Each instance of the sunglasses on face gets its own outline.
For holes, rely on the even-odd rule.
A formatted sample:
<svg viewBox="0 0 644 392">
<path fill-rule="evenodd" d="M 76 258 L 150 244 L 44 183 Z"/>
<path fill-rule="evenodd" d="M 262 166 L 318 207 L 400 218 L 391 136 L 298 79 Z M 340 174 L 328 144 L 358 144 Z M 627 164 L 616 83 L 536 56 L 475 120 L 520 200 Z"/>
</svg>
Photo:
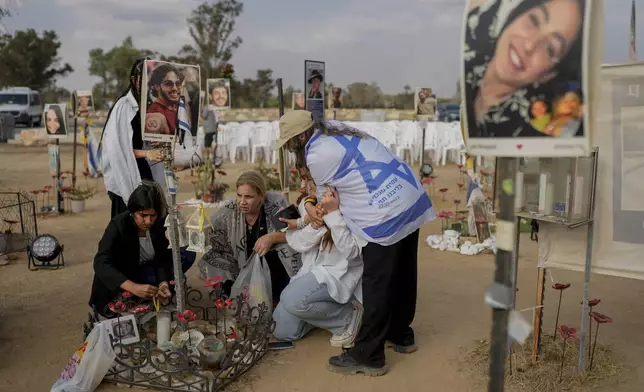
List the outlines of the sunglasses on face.
<svg viewBox="0 0 644 392">
<path fill-rule="evenodd" d="M 174 86 L 176 86 L 176 88 L 180 88 L 182 86 L 183 82 L 184 81 L 178 81 L 164 80 L 162 83 L 163 86 L 167 88 L 171 88 Z"/>
</svg>

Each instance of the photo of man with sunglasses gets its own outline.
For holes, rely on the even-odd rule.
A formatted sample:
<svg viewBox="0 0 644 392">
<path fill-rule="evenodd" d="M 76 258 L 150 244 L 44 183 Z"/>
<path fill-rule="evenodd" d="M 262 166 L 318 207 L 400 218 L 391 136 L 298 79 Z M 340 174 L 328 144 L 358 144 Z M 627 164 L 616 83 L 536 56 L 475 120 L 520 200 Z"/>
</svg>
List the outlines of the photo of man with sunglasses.
<svg viewBox="0 0 644 392">
<path fill-rule="evenodd" d="M 145 132 L 174 135 L 176 130 L 178 110 L 184 87 L 184 76 L 177 67 L 169 63 L 163 63 L 155 68 L 150 77 L 148 86 L 154 102 L 149 105 L 146 112 Z"/>
</svg>

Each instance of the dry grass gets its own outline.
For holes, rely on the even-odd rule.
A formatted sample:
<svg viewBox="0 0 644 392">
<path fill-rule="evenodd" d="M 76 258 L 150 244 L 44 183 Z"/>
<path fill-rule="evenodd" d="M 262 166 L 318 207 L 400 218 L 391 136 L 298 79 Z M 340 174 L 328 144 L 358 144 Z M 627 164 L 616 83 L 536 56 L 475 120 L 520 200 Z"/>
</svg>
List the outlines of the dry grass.
<svg viewBox="0 0 644 392">
<path fill-rule="evenodd" d="M 515 343 L 511 359 L 506 360 L 506 391 L 511 392 L 551 392 L 555 391 L 568 392 L 586 392 L 610 383 L 616 384 L 619 380 L 617 376 L 623 371 L 623 365 L 612 355 L 610 347 L 598 344 L 594 354 L 593 369 L 582 376 L 577 372 L 579 349 L 579 340 L 569 339 L 566 344 L 564 363 L 560 381 L 561 360 L 563 345 L 563 340 L 559 336 L 553 343 L 552 334 L 543 334 L 540 359 L 535 363 L 532 362 L 532 343 L 530 339 L 522 346 Z M 489 367 L 489 356 L 490 344 L 487 340 L 477 342 L 475 347 L 469 349 L 465 356 L 465 366 L 481 377 L 481 382 L 488 375 Z"/>
</svg>

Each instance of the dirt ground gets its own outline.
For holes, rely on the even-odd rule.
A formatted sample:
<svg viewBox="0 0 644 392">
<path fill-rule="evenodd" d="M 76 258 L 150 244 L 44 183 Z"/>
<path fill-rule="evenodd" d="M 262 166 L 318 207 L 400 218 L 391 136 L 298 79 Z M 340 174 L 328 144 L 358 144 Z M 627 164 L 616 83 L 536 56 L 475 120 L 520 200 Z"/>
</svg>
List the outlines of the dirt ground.
<svg viewBox="0 0 644 392">
<path fill-rule="evenodd" d="M 422 228 L 419 256 L 419 281 L 418 304 L 414 326 L 420 350 L 410 355 L 401 355 L 389 350 L 386 355 L 391 370 L 385 377 L 340 376 L 326 370 L 327 358 L 339 352 L 328 344 L 329 332 L 316 331 L 298 343 L 296 349 L 269 354 L 240 382 L 241 390 L 269 392 L 276 391 L 352 391 L 361 389 L 372 391 L 434 391 L 447 392 L 485 391 L 487 386 L 480 376 L 472 374 L 462 362 L 462 349 L 490 336 L 491 311 L 483 302 L 484 290 L 491 284 L 494 270 L 493 255 L 464 256 L 430 249 L 424 240 L 429 234 L 440 232 L 440 222 L 434 222 Z M 81 341 L 81 324 L 86 321 L 92 274 L 92 260 L 102 233 L 109 220 L 110 202 L 99 179 L 101 193 L 90 200 L 84 214 L 38 219 L 39 233 L 53 233 L 65 246 L 66 267 L 56 271 L 28 271 L 25 253 L 9 265 L 0 267 L 0 392 L 48 391 Z M 615 321 L 601 330 L 600 342 L 613 346 L 615 354 L 630 366 L 621 376 L 618 384 L 596 390 L 615 391 L 643 391 L 644 387 L 644 307 L 639 300 L 644 298 L 644 284 L 638 281 L 595 275 L 592 279 L 592 298 L 602 298 L 601 311 L 611 316 Z M 46 148 L 0 145 L 0 190 L 31 190 L 51 183 Z M 536 244 L 524 233 L 520 249 L 518 309 L 534 306 L 537 280 Z M 569 282 L 573 285 L 565 292 L 560 323 L 578 327 L 580 323 L 580 305 L 583 277 L 581 273 L 553 270 L 555 280 Z M 458 169 L 453 166 L 437 167 L 436 189 L 449 187 L 446 203 L 438 195 L 432 198 L 437 209 L 453 207 L 453 198 L 465 199 L 457 190 Z M 544 328 L 553 329 L 558 293 L 549 288 L 546 292 Z M 189 170 L 179 174 L 182 186 L 179 200 L 190 198 Z M 72 170 L 71 146 L 62 146 L 62 170 Z M 227 180 L 232 183 L 240 171 L 250 166 L 226 164 Z M 98 391 L 120 391 L 126 388 L 102 385 Z M 194 267 L 188 279 L 196 283 Z"/>
</svg>

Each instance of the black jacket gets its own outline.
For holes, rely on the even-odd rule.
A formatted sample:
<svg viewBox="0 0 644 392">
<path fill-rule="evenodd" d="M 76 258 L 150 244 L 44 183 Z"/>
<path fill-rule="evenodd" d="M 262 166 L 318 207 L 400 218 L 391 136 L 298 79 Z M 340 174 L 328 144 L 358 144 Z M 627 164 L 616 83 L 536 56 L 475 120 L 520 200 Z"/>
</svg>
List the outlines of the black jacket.
<svg viewBox="0 0 644 392">
<path fill-rule="evenodd" d="M 139 262 L 140 250 L 140 244 L 136 226 L 129 212 L 123 212 L 112 219 L 108 225 L 102 238 L 99 243 L 98 250 L 94 260 L 94 277 L 89 304 L 95 308 L 99 313 L 104 314 L 107 305 L 121 290 L 120 285 L 128 279 L 138 284 L 142 275 L 142 267 Z M 168 248 L 169 243 L 165 235 L 164 220 L 160 216 L 150 230 L 150 235 L 155 252 L 155 259 L 145 266 L 152 266 L 156 269 L 157 284 L 166 281 L 173 279 L 172 251 Z"/>
</svg>

